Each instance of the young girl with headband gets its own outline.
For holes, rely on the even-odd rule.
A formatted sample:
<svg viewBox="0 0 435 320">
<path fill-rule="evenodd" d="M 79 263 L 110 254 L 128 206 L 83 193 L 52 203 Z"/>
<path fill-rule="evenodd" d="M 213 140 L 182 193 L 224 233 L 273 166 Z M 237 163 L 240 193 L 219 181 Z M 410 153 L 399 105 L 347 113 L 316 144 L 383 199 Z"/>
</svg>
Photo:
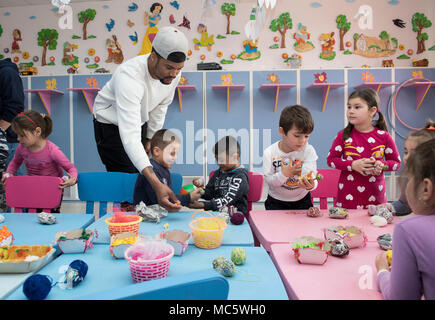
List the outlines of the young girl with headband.
<svg viewBox="0 0 435 320">
<path fill-rule="evenodd" d="M 74 185 L 77 181 L 77 170 L 56 144 L 46 139 L 52 131 L 52 120 L 48 115 L 44 115 L 32 110 L 29 110 L 18 114 L 13 120 L 11 124 L 12 128 L 17 135 L 17 138 L 20 144 L 17 148 L 13 159 L 10 163 L 2 180 L 3 182 L 5 177 L 14 175 L 22 163 L 26 166 L 28 175 L 51 176 L 64 177 L 64 169 L 67 173 L 67 177 L 58 187 L 62 189 Z M 60 207 L 53 211 L 59 212 Z"/>
</svg>

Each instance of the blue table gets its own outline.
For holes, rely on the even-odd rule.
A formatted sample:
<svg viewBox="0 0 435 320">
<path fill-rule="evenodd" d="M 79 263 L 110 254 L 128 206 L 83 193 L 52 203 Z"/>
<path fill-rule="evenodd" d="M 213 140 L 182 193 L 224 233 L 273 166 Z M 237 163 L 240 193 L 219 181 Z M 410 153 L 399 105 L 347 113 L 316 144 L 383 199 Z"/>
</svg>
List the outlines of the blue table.
<svg viewBox="0 0 435 320">
<path fill-rule="evenodd" d="M 191 233 L 191 230 L 189 226 L 193 212 L 185 211 L 184 212 L 168 213 L 168 216 L 161 219 L 159 223 L 151 222 L 142 222 L 138 233 L 153 237 L 161 232 L 165 231 L 164 226 L 167 222 L 169 225 L 169 230 L 179 229 Z M 234 225 L 230 223 L 228 224 L 223 236 L 222 245 L 241 246 L 253 246 L 254 244 L 253 236 L 249 225 L 245 218 L 244 224 L 238 225 Z M 110 244 L 110 237 L 107 224 L 104 221 L 112 216 L 112 214 L 107 214 L 90 225 L 89 229 L 93 230 L 96 229 L 98 233 L 98 238 L 94 239 L 94 243 Z M 202 214 L 198 214 L 194 217 L 205 217 L 208 215 Z M 188 244 L 193 244 L 193 238 L 191 237 Z"/>
<path fill-rule="evenodd" d="M 123 259 L 115 260 L 110 254 L 108 245 L 99 244 L 88 250 L 83 254 L 63 254 L 38 272 L 39 274 L 50 275 L 56 282 L 61 275 L 57 272 L 60 266 L 69 264 L 76 259 L 80 259 L 88 263 L 88 272 L 83 282 L 71 290 L 63 290 L 56 286 L 52 288 L 46 299 L 65 300 L 76 300 L 82 297 L 100 292 L 118 288 L 133 284 L 127 261 Z M 251 300 L 288 299 L 284 286 L 277 271 L 267 253 L 262 247 L 245 247 L 247 254 L 247 261 L 243 266 L 237 267 L 235 276 L 228 278 L 230 288 L 228 299 L 235 300 Z M 212 262 L 214 258 L 221 256 L 230 257 L 233 246 L 223 246 L 210 250 L 200 249 L 190 245 L 183 256 L 174 256 L 171 260 L 168 279 L 172 276 L 186 274 L 207 269 L 212 269 Z M 7 298 L 14 300 L 26 299 L 21 285 Z"/>
<path fill-rule="evenodd" d="M 37 217 L 37 213 L 1 213 L 5 217 L 5 221 L 0 226 L 6 225 L 13 234 L 14 238 L 13 244 L 20 245 L 44 245 L 42 244 L 49 245 L 55 241 L 55 236 L 57 232 L 80 228 L 85 228 L 94 221 L 93 215 L 85 214 L 56 214 L 56 216 L 58 223 L 50 225 L 44 225 L 39 223 Z M 0 274 L 0 299 L 4 298 L 7 294 L 24 282 L 27 277 L 34 273 L 20 274 Z"/>
<path fill-rule="evenodd" d="M 55 236 L 57 232 L 65 231 L 73 229 L 88 227 L 94 220 L 94 216 L 89 214 L 69 214 L 63 213 L 59 214 L 55 214 L 58 223 L 50 225 L 40 224 L 37 218 L 38 213 L 2 213 L 6 219 L 0 227 L 5 224 L 12 233 L 14 237 L 14 241 L 13 244 L 20 245 L 41 245 L 45 244 L 48 245 L 55 241 Z"/>
</svg>

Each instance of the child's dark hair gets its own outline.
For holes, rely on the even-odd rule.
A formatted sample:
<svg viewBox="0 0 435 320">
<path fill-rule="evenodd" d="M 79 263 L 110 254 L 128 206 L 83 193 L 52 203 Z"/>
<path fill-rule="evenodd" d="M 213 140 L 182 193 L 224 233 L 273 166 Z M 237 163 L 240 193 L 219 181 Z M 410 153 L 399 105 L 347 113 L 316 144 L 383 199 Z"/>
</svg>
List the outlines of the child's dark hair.
<svg viewBox="0 0 435 320">
<path fill-rule="evenodd" d="M 418 140 L 418 143 L 421 143 L 427 141 L 431 139 L 435 139 L 435 122 L 430 119 L 429 119 L 421 130 L 414 131 L 412 132 L 408 135 L 407 139 L 412 137 Z"/>
<path fill-rule="evenodd" d="M 279 126 L 283 128 L 285 135 L 290 130 L 291 130 L 293 126 L 305 134 L 310 134 L 314 129 L 314 122 L 312 116 L 308 109 L 300 105 L 294 105 L 292 106 L 288 106 L 283 109 L 281 113 L 279 122 Z"/>
<path fill-rule="evenodd" d="M 214 149 L 214 153 L 216 157 L 220 154 L 224 152 L 225 152 L 225 154 L 230 156 L 236 153 L 240 156 L 240 146 L 238 142 L 234 137 L 230 136 L 226 136 L 222 138 L 215 144 Z"/>
<path fill-rule="evenodd" d="M 11 124 L 13 131 L 17 134 L 22 136 L 25 135 L 24 131 L 33 132 L 37 127 L 41 127 L 41 137 L 45 139 L 51 134 L 52 130 L 52 120 L 50 116 L 45 114 L 42 114 L 33 110 L 29 110 L 24 112 L 19 113 L 13 120 Z"/>
<path fill-rule="evenodd" d="M 151 140 L 151 151 L 156 147 L 160 148 L 162 150 L 171 143 L 174 142 L 181 143 L 180 139 L 176 134 L 171 131 L 167 129 L 159 129 L 153 136 Z"/>
<path fill-rule="evenodd" d="M 409 178 L 414 177 L 414 186 L 417 186 L 426 178 L 430 179 L 435 184 L 435 138 L 430 140 L 422 143 L 411 153 L 406 163 L 406 171 Z"/>
<path fill-rule="evenodd" d="M 374 125 L 376 127 L 382 130 L 386 131 L 388 130 L 386 121 L 383 115 L 380 110 L 380 100 L 378 94 L 373 89 L 369 88 L 362 88 L 364 89 L 359 89 L 351 93 L 348 100 L 356 98 L 359 98 L 363 100 L 368 104 L 369 108 L 373 107 L 377 108 L 378 119 Z M 347 140 L 350 136 L 354 127 L 350 122 L 346 127 L 343 132 L 343 140 Z"/>
</svg>

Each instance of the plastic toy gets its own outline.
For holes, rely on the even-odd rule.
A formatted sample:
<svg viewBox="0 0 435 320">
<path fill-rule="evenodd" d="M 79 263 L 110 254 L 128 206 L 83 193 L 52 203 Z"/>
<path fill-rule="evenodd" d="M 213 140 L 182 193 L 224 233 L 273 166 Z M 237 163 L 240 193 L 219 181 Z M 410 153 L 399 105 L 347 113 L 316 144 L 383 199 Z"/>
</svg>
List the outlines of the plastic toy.
<svg viewBox="0 0 435 320">
<path fill-rule="evenodd" d="M 313 180 L 317 180 L 319 181 L 323 179 L 323 176 L 319 173 L 317 173 L 313 178 L 313 171 L 310 171 L 309 173 L 304 176 L 301 176 L 297 179 L 302 180 L 305 178 L 308 180 L 313 179 Z"/>
<path fill-rule="evenodd" d="M 429 37 L 427 33 L 423 32 L 423 29 L 432 27 L 432 22 L 426 17 L 424 13 L 420 13 L 416 12 L 412 17 L 412 29 L 413 31 L 418 33 L 417 37 L 415 38 L 419 41 L 418 42 L 417 54 L 423 53 L 426 49 L 425 44 L 425 40 L 428 40 L 428 36 Z"/>
</svg>

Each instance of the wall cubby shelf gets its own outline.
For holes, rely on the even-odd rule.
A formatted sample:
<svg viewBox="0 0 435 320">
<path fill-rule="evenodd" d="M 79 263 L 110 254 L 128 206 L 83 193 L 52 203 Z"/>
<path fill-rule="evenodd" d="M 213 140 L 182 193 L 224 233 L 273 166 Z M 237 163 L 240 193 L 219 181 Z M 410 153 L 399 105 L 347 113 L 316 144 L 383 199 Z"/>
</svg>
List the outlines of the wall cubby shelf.
<svg viewBox="0 0 435 320">
<path fill-rule="evenodd" d="M 52 89 L 24 89 L 24 92 L 37 93 L 39 96 L 48 114 L 50 115 L 51 107 L 51 95 L 54 94 L 64 94 L 64 92 L 58 90 Z"/>
<path fill-rule="evenodd" d="M 347 84 L 345 83 L 314 83 L 307 87 L 309 89 L 321 89 L 322 95 L 322 103 L 321 101 L 322 107 L 322 112 L 324 112 L 329 94 L 330 90 L 330 89 L 334 89 L 345 86 Z"/>
<path fill-rule="evenodd" d="M 93 114 L 93 105 L 96 94 L 102 89 L 100 88 L 67 88 L 67 90 L 75 92 L 82 92 L 89 109 L 90 113 Z"/>
<path fill-rule="evenodd" d="M 400 83 L 397 82 L 365 82 L 355 86 L 355 88 L 368 87 L 373 88 L 371 89 L 375 90 L 378 94 L 381 88 L 394 86 Z"/>
<path fill-rule="evenodd" d="M 280 88 L 281 90 L 290 89 L 296 86 L 296 84 L 277 84 L 273 83 L 275 84 L 263 84 L 260 86 L 260 90 L 276 89 L 275 102 L 274 108 L 274 112 L 278 111 L 277 110 L 277 106 L 279 94 Z"/>
<path fill-rule="evenodd" d="M 416 110 L 420 110 L 419 109 L 423 101 L 432 85 L 435 85 L 435 81 L 416 81 L 405 85 L 404 87 L 415 87 L 416 89 Z"/>
<path fill-rule="evenodd" d="M 215 90 L 226 90 L 227 92 L 227 112 L 229 112 L 229 92 L 232 90 L 243 90 L 245 87 L 245 85 L 212 85 L 212 89 Z"/>
<path fill-rule="evenodd" d="M 178 85 L 177 87 L 177 91 L 179 100 L 180 108 L 180 112 L 184 112 L 182 110 L 182 92 L 185 91 L 197 91 L 196 86 L 192 85 Z"/>
</svg>

